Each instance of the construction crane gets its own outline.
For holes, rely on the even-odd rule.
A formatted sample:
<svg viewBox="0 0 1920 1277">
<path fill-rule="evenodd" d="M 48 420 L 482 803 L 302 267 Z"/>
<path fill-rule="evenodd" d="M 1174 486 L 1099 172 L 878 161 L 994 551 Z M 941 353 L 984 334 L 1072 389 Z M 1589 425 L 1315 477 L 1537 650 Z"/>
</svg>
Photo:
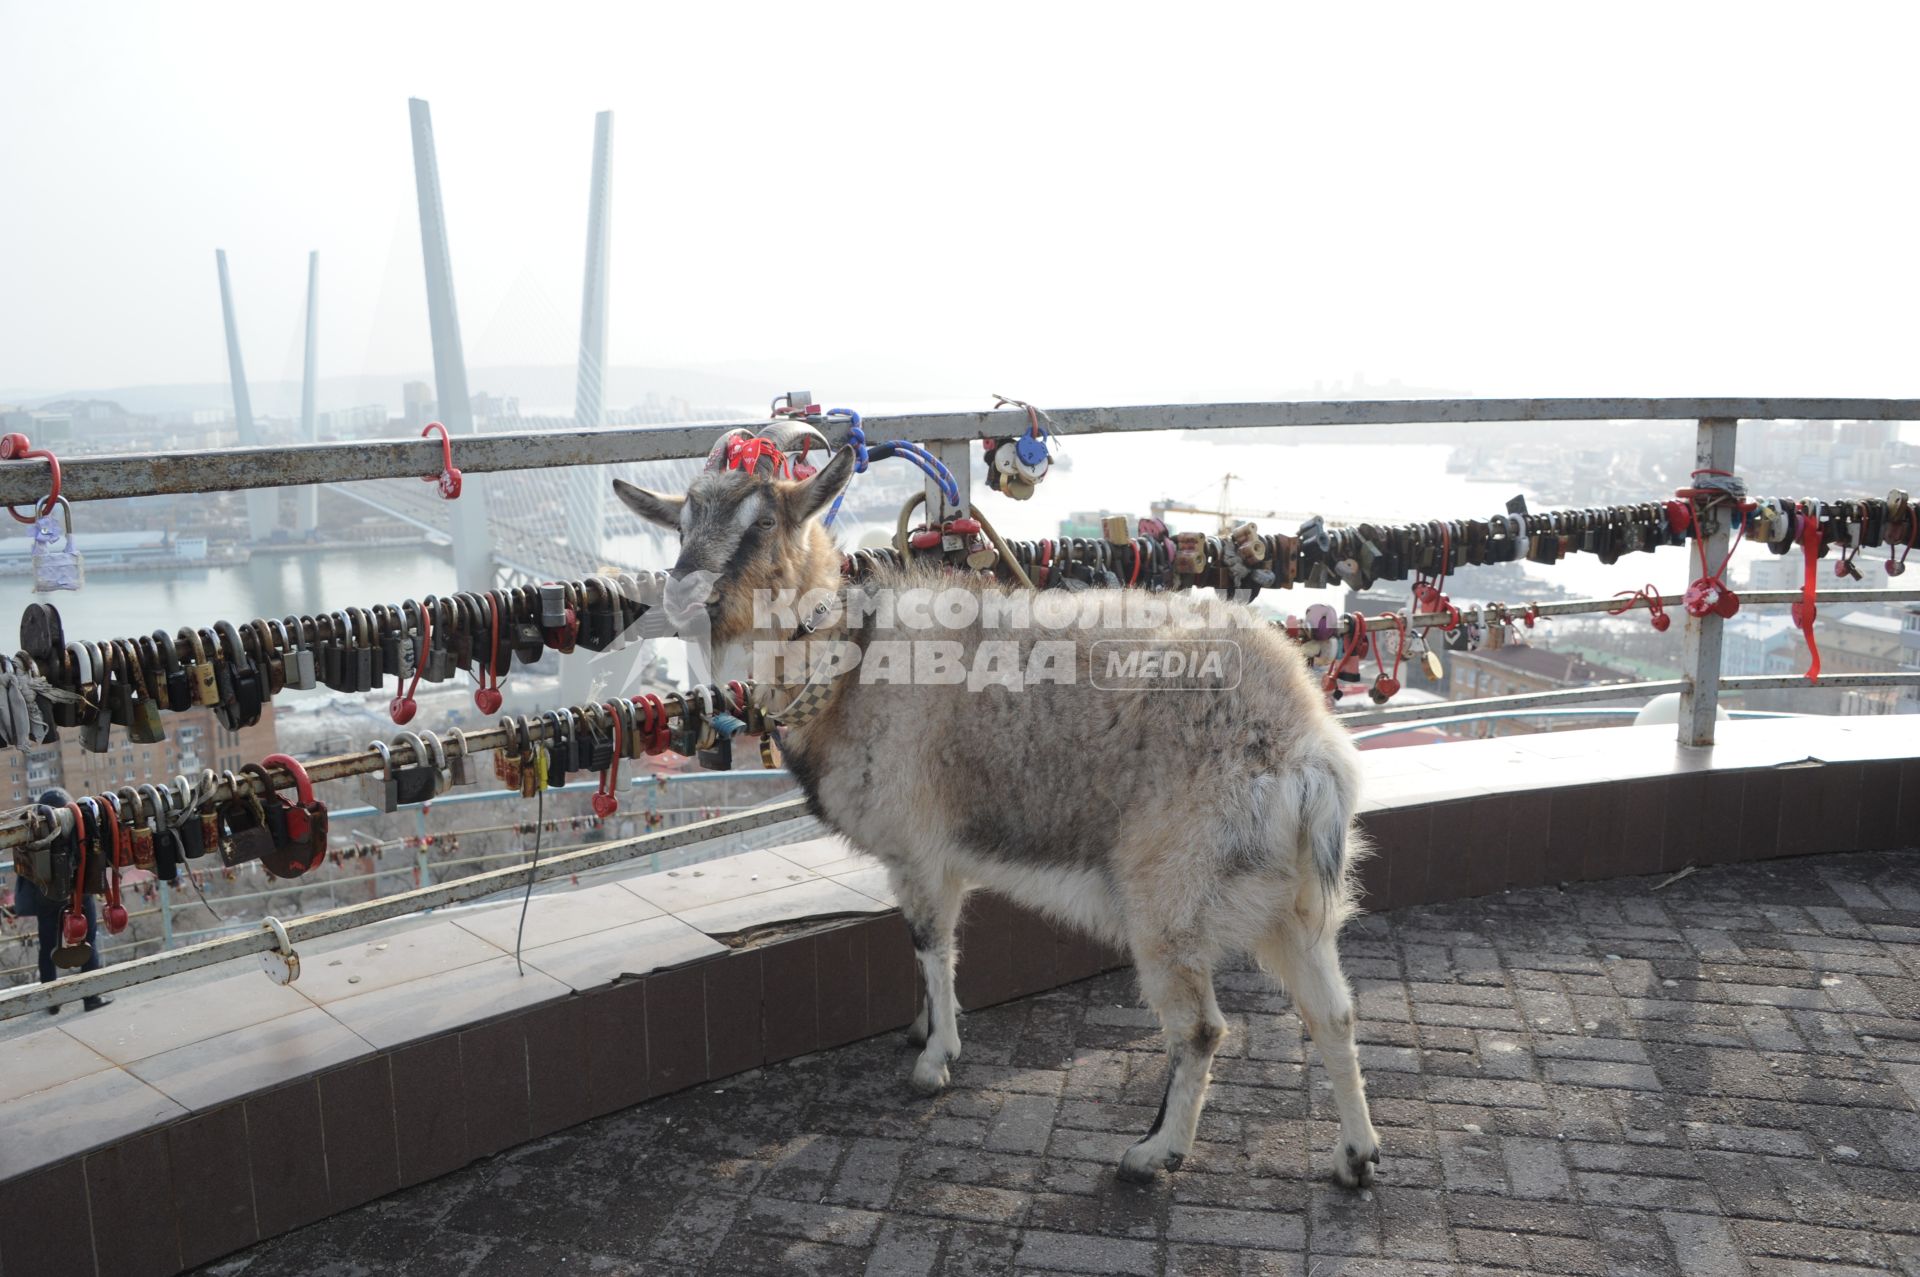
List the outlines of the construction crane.
<svg viewBox="0 0 1920 1277">
<path fill-rule="evenodd" d="M 1169 499 L 1162 499 L 1150 503 L 1149 510 L 1152 517 L 1164 522 L 1168 513 L 1210 515 L 1219 518 L 1219 532 L 1225 533 L 1238 523 L 1262 519 L 1296 523 L 1304 522 L 1311 514 L 1287 511 L 1234 509 L 1231 499 L 1231 484 L 1242 477 L 1230 473 L 1223 476 L 1216 508 L 1206 508 Z M 1329 519 L 1325 524 L 1330 527 L 1346 526 L 1343 522 Z"/>
</svg>

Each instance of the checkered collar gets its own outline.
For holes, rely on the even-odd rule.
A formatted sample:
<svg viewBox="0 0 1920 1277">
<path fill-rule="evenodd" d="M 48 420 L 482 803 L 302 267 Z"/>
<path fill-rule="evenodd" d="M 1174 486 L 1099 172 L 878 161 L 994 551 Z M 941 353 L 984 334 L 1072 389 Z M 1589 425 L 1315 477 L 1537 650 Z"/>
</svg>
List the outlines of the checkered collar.
<svg viewBox="0 0 1920 1277">
<path fill-rule="evenodd" d="M 782 708 L 766 710 L 766 718 L 783 728 L 797 728 L 817 716 L 831 699 L 844 672 L 825 679 L 821 675 L 831 661 L 824 656 L 810 671 L 807 679 Z M 803 641 L 815 636 L 824 620 L 838 607 L 844 615 L 847 599 L 844 589 L 818 605 L 809 616 L 801 621 L 790 641 Z"/>
</svg>

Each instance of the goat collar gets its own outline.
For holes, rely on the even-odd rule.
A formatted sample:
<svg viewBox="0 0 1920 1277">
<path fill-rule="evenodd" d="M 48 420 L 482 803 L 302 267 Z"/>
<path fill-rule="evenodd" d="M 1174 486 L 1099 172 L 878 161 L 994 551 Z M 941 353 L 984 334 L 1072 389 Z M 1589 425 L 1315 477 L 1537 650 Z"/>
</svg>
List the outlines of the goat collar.
<svg viewBox="0 0 1920 1277">
<path fill-rule="evenodd" d="M 766 718 L 784 728 L 796 728 L 815 718 L 831 699 L 845 671 L 823 678 L 823 673 L 834 661 L 828 654 L 811 668 L 806 680 L 781 709 L 767 709 Z M 799 625 L 790 641 L 803 641 L 813 636 L 820 628 L 824 620 L 837 609 L 844 611 L 847 600 L 844 589 L 819 604 Z"/>
</svg>

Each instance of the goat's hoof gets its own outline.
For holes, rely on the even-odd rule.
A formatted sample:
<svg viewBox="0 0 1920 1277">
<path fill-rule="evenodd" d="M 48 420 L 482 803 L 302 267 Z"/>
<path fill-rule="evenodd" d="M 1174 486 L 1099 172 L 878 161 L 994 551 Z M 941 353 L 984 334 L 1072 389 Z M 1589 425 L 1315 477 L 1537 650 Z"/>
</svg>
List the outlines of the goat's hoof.
<svg viewBox="0 0 1920 1277">
<path fill-rule="evenodd" d="M 1378 1139 L 1370 1134 L 1366 1137 L 1356 1140 L 1342 1139 L 1336 1144 L 1334 1152 L 1334 1169 L 1336 1180 L 1346 1188 L 1355 1189 L 1370 1186 L 1374 1181 L 1375 1168 L 1381 1159 Z"/>
<path fill-rule="evenodd" d="M 908 1026 L 906 1030 L 906 1039 L 909 1044 L 915 1047 L 923 1047 L 929 1042 L 929 1031 L 924 1023 L 917 1021 Z"/>
<path fill-rule="evenodd" d="M 1149 1140 L 1140 1142 L 1129 1148 L 1120 1161 L 1117 1173 L 1122 1180 L 1138 1183 L 1152 1182 L 1158 1170 L 1163 1169 L 1170 1173 L 1178 1170 L 1184 1161 L 1184 1154 L 1164 1150 Z"/>
<path fill-rule="evenodd" d="M 910 1080 L 915 1089 L 924 1095 L 931 1096 L 937 1095 L 947 1087 L 950 1081 L 950 1068 L 945 1060 L 930 1060 L 924 1057 L 915 1064 Z"/>
</svg>

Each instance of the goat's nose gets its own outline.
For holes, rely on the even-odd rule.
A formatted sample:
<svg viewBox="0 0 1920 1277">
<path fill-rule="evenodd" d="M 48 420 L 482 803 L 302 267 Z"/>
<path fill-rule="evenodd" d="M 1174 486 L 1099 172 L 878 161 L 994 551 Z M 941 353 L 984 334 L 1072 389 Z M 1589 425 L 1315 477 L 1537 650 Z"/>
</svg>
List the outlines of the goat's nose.
<svg viewBox="0 0 1920 1277">
<path fill-rule="evenodd" d="M 712 593 L 712 574 L 676 565 L 664 584 L 662 596 L 662 606 L 667 618 L 678 630 L 702 616 Z"/>
</svg>

